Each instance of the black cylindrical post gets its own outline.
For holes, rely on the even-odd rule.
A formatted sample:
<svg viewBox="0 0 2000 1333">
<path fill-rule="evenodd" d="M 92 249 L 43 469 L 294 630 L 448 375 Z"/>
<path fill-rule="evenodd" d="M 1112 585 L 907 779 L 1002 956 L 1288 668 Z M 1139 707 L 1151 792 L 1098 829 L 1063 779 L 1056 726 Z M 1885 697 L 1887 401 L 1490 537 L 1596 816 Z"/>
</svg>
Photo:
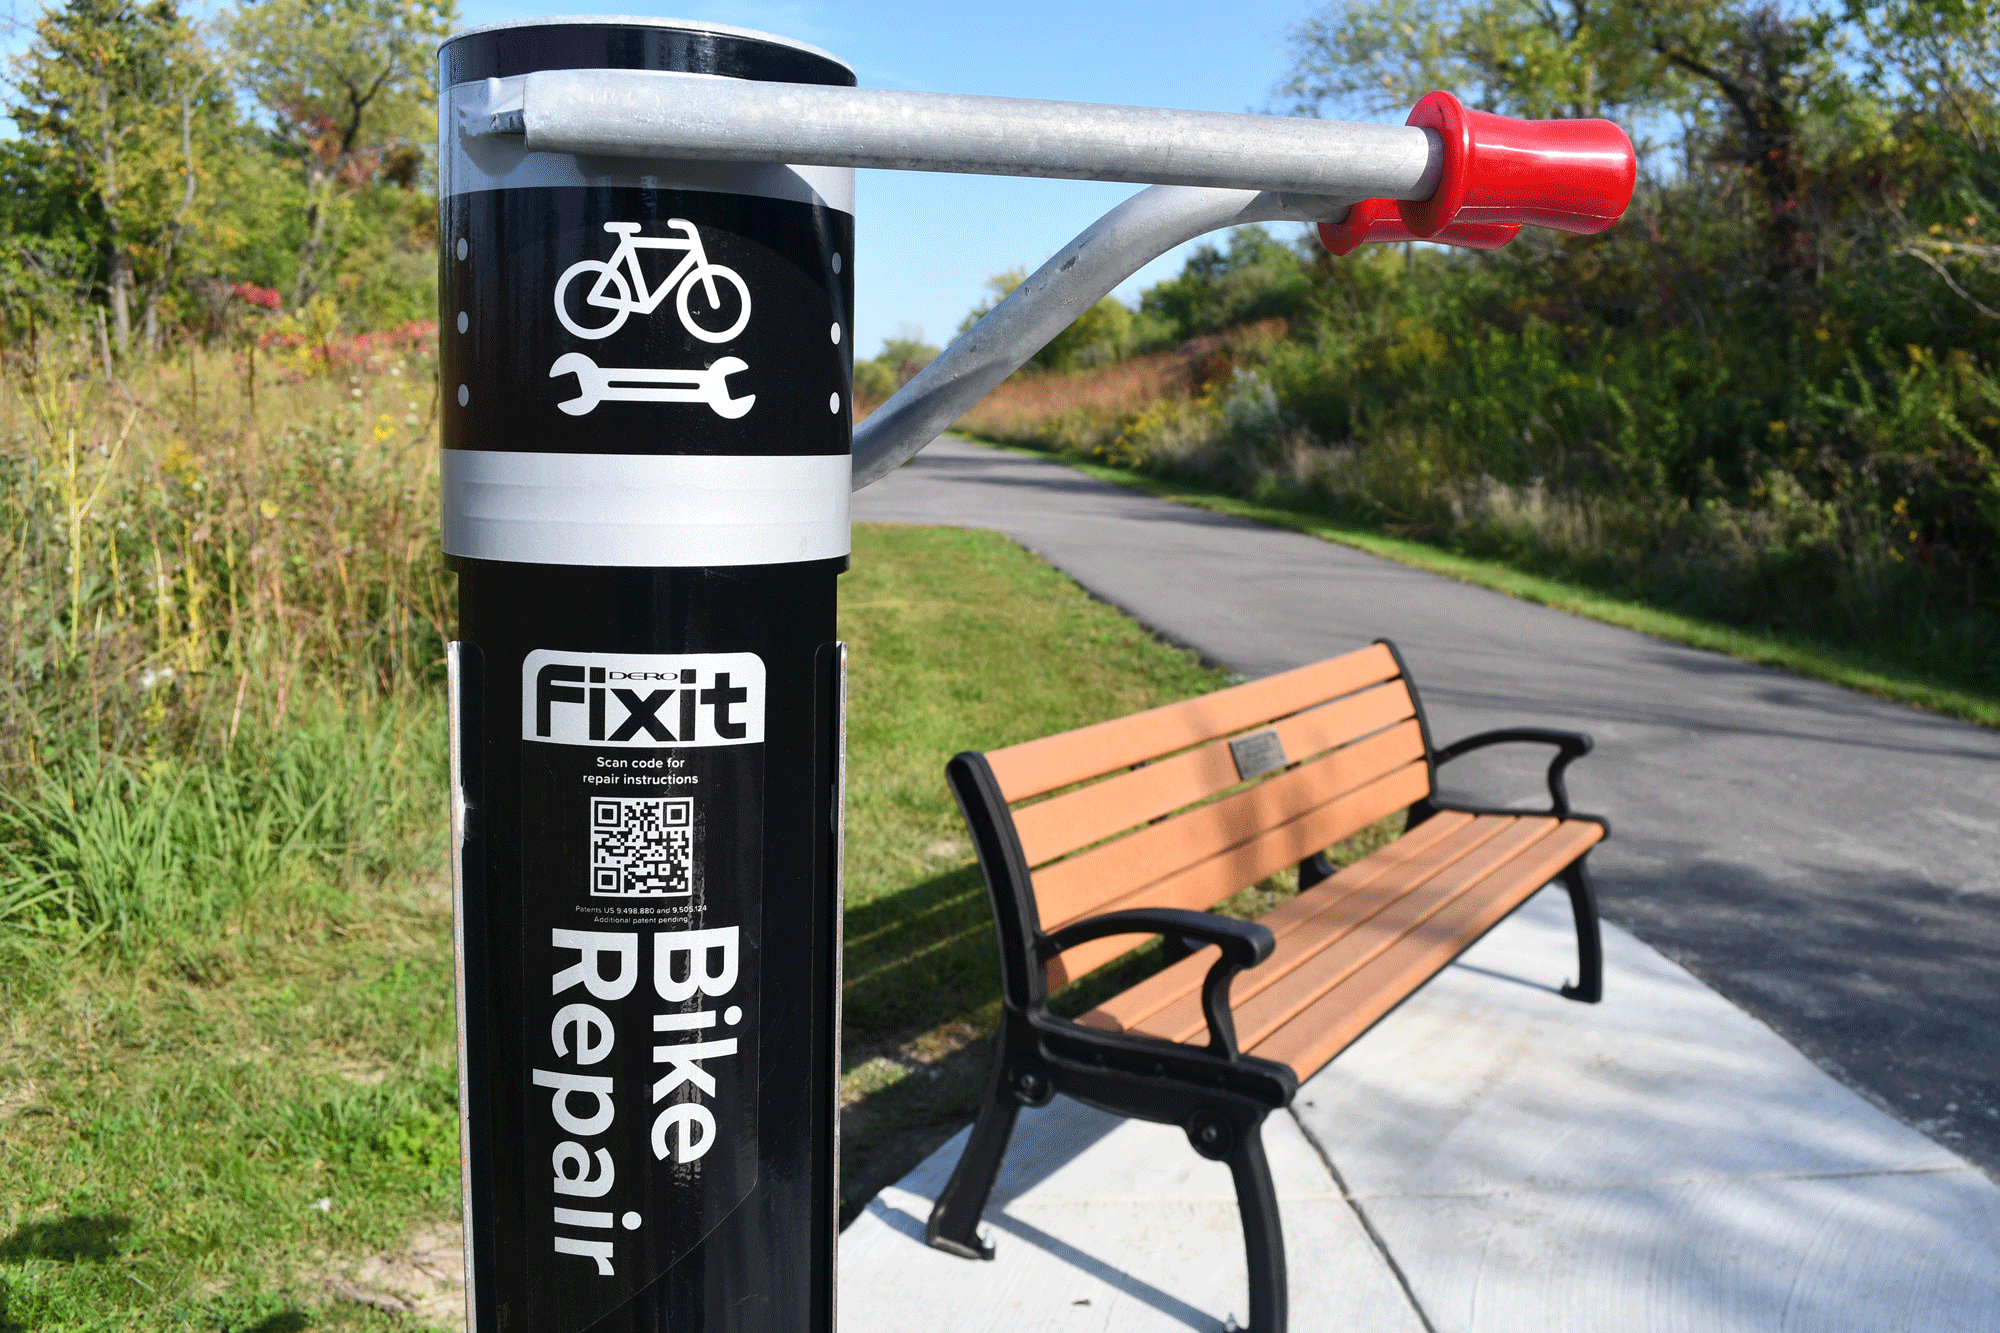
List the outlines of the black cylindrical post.
<svg viewBox="0 0 2000 1333">
<path fill-rule="evenodd" d="M 489 127 L 520 103 L 523 76 L 547 69 L 666 69 L 756 81 L 852 85 L 847 66 L 799 43 L 715 26 L 622 21 L 499 24 L 454 36 L 440 51 L 440 338 L 444 548 L 458 578 L 460 631 L 452 652 L 454 818 L 469 1306 L 474 1333 L 804 1333 L 833 1327 L 842 652 L 835 639 L 835 582 L 848 554 L 853 174 L 837 169 L 531 154 Z"/>
</svg>

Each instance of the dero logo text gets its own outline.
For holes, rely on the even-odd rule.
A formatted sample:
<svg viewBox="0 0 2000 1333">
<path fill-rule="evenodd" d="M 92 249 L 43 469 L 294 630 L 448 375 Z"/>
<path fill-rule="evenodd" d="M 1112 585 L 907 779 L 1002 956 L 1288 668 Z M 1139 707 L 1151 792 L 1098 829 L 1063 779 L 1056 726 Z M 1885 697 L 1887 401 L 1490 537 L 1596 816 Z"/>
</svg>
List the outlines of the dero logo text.
<svg viewBox="0 0 2000 1333">
<path fill-rule="evenodd" d="M 522 684 L 522 735 L 524 740 L 598 747 L 663 747 L 756 744 L 764 740 L 765 676 L 762 660 L 754 654 L 601 654 L 535 650 L 524 661 Z"/>
</svg>

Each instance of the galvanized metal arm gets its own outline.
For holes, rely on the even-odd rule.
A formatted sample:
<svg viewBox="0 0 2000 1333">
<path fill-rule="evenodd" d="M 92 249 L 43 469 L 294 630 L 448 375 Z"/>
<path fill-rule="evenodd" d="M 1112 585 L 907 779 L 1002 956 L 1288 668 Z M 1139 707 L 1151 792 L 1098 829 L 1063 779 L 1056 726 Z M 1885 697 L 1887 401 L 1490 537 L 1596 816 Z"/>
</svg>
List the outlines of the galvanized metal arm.
<svg viewBox="0 0 2000 1333">
<path fill-rule="evenodd" d="M 745 161 L 1256 189 L 1357 198 L 1427 199 L 1440 183 L 1445 151 L 1436 130 L 1414 127 L 979 96 L 747 81 L 708 75 L 629 70 L 538 71 L 520 80 L 518 110 L 497 102 L 484 132 L 521 134 L 527 151 L 710 161 Z"/>
<path fill-rule="evenodd" d="M 853 489 L 858 490 L 888 474 L 927 445 L 1081 315 L 1147 262 L 1177 245 L 1222 227 L 1281 220 L 1308 222 L 1342 216 L 1355 200 L 1239 190 L 1156 186 L 1134 195 L 1069 243 L 856 428 L 853 440 Z"/>
</svg>

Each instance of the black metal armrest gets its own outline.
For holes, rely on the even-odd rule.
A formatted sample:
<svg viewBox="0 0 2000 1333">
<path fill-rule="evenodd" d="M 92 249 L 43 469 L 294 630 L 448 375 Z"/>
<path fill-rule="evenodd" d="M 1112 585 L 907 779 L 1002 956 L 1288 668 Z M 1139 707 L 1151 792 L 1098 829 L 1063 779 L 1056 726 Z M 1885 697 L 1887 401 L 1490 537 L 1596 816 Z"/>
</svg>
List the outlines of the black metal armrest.
<svg viewBox="0 0 2000 1333">
<path fill-rule="evenodd" d="M 1537 727 L 1516 727 L 1493 730 L 1462 739 L 1437 751 L 1434 757 L 1434 766 L 1440 766 L 1467 753 L 1497 744 L 1518 743 L 1534 743 L 1554 745 L 1558 751 L 1548 767 L 1547 781 L 1552 801 L 1551 815 L 1568 816 L 1571 812 L 1563 776 L 1569 764 L 1592 750 L 1594 743 L 1588 734 Z"/>
<path fill-rule="evenodd" d="M 1104 914 L 1073 923 L 1037 939 L 1038 962 L 1046 963 L 1064 951 L 1091 940 L 1122 934 L 1176 935 L 1218 945 L 1222 955 L 1209 971 L 1203 983 L 1202 1005 L 1210 1036 L 1209 1050 L 1231 1060 L 1238 1055 L 1228 992 L 1229 983 L 1236 973 L 1266 959 L 1276 946 L 1271 930 L 1260 924 L 1201 912 L 1171 908 L 1142 908 Z"/>
</svg>

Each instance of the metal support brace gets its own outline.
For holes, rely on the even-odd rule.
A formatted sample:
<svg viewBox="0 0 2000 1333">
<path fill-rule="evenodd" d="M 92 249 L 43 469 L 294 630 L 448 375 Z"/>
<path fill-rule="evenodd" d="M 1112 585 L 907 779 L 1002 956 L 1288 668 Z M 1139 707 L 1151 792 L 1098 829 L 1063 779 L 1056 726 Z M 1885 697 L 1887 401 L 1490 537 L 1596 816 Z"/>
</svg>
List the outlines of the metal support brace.
<svg viewBox="0 0 2000 1333">
<path fill-rule="evenodd" d="M 1075 238 L 855 429 L 853 444 L 853 488 L 857 491 L 890 473 L 932 441 L 1064 329 L 1145 264 L 1178 245 L 1218 229 L 1258 222 L 1338 219 L 1358 198 L 1305 196 L 1241 190 L 1156 185 L 1127 200 Z"/>
</svg>

